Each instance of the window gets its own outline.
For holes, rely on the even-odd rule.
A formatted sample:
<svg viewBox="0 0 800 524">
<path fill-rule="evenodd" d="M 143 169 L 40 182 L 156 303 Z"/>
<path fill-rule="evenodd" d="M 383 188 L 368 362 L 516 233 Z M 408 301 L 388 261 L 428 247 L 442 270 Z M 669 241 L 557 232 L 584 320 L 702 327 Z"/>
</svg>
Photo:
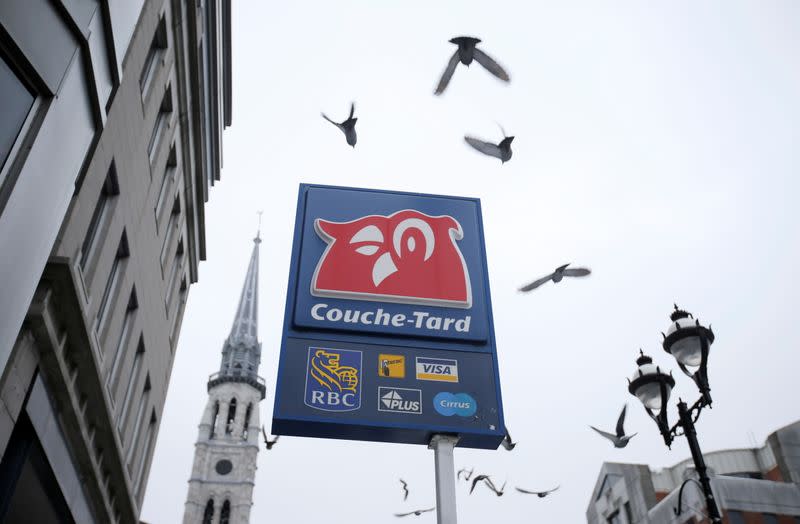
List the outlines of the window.
<svg viewBox="0 0 800 524">
<path fill-rule="evenodd" d="M 111 267 L 101 301 L 97 311 L 97 315 L 95 325 L 95 330 L 99 332 L 102 325 L 105 319 L 109 304 L 116 291 L 116 289 L 121 279 L 121 268 L 126 258 L 130 256 L 126 233 L 124 230 Z"/>
<path fill-rule="evenodd" d="M 119 187 L 114 163 L 112 163 L 105 180 L 101 188 L 99 198 L 92 215 L 86 235 L 82 244 L 80 258 L 80 269 L 85 271 L 87 263 L 90 257 L 96 236 L 101 226 L 106 220 L 111 199 L 115 196 L 119 194 Z"/>
<path fill-rule="evenodd" d="M 212 524 L 212 521 L 214 513 L 214 504 L 213 500 L 209 499 L 207 503 L 204 511 L 202 524 Z"/>
<path fill-rule="evenodd" d="M 230 500 L 225 500 L 222 506 L 220 517 L 219 524 L 230 524 Z"/>
<path fill-rule="evenodd" d="M 179 289 L 178 308 L 175 312 L 172 319 L 171 332 L 170 338 L 171 344 L 171 349 L 176 346 L 179 333 L 179 326 L 180 328 L 179 320 L 181 319 L 183 312 L 183 308 L 186 301 L 186 292 L 188 288 L 186 275 L 184 275 L 181 280 Z"/>
<path fill-rule="evenodd" d="M 615 510 L 606 520 L 607 524 L 623 524 L 622 520 L 620 516 L 619 510 Z"/>
<path fill-rule="evenodd" d="M 171 215 L 168 227 L 165 235 L 160 254 L 160 263 L 162 271 L 162 276 L 164 270 L 169 249 L 174 234 L 177 229 L 177 221 L 180 214 L 181 205 L 180 204 L 180 195 L 176 195 L 173 203 Z"/>
<path fill-rule="evenodd" d="M 745 521 L 742 512 L 738 511 L 728 510 L 727 515 L 729 524 L 745 524 Z"/>
<path fill-rule="evenodd" d="M 211 423 L 209 439 L 213 439 L 215 436 L 215 431 L 220 408 L 219 401 L 216 401 L 214 407 Z"/>
<path fill-rule="evenodd" d="M 35 100 L 35 95 L 25 84 L 13 70 L 4 57 L 0 54 L 0 112 L 3 116 L 0 120 L 0 169 L 3 168 L 22 129 Z M 0 185 L 4 179 L 0 177 Z"/>
<path fill-rule="evenodd" d="M 626 501 L 623 506 L 627 521 L 627 524 L 633 524 L 633 519 L 631 510 L 630 503 L 629 501 Z"/>
<path fill-rule="evenodd" d="M 165 297 L 165 309 L 168 317 L 170 310 L 170 306 L 174 293 L 177 289 L 179 284 L 178 279 L 180 275 L 181 263 L 183 259 L 184 249 L 184 243 L 182 237 L 177 246 L 175 259 L 174 259 L 167 285 L 167 291 Z"/>
<path fill-rule="evenodd" d="M 233 429 L 234 425 L 236 410 L 236 399 L 232 398 L 230 402 L 228 412 L 226 424 L 225 429 L 225 434 L 231 434 Z"/>
<path fill-rule="evenodd" d="M 763 524 L 779 524 L 778 518 L 777 515 L 773 514 L 768 514 L 766 513 L 762 515 L 763 517 Z"/>
<path fill-rule="evenodd" d="M 130 374 L 128 384 L 120 413 L 117 422 L 117 427 L 121 440 L 124 440 L 124 434 L 123 430 L 128 412 L 141 365 L 142 358 L 145 350 L 144 346 L 143 337 L 140 335 L 139 343 Z"/>
<path fill-rule="evenodd" d="M 154 125 L 148 147 L 148 154 L 152 164 L 156 151 L 167 126 L 172 112 L 173 106 L 171 87 L 168 87 L 165 92 L 159 108 L 159 112 Z"/>
<path fill-rule="evenodd" d="M 123 361 L 124 351 L 128 341 L 129 335 L 138 306 L 138 302 L 135 287 L 133 287 L 129 299 L 119 339 L 111 362 L 111 366 L 106 381 L 106 388 L 113 400 L 113 391 L 116 384 L 118 374 L 120 367 L 120 363 Z"/>
<path fill-rule="evenodd" d="M 140 75 L 140 88 L 143 98 L 149 89 L 151 81 L 158 69 L 159 60 L 163 57 L 168 44 L 166 25 L 163 15 L 158 24 Z"/>
<path fill-rule="evenodd" d="M 243 440 L 247 440 L 248 434 L 248 429 L 250 422 L 253 404 L 249 403 L 246 410 L 243 429 L 242 438 Z"/>
<path fill-rule="evenodd" d="M 140 457 L 135 478 L 135 489 L 138 495 L 140 492 L 142 479 L 144 472 L 146 463 L 151 453 L 155 434 L 156 417 L 154 412 L 152 412 L 146 434 L 145 441 L 145 446 Z"/>
<path fill-rule="evenodd" d="M 177 156 L 175 144 L 173 142 L 167 161 L 165 173 L 163 177 L 154 209 L 157 230 L 159 229 L 161 218 L 169 190 L 172 185 L 177 167 Z"/>
<path fill-rule="evenodd" d="M 129 473 L 133 474 L 133 461 L 137 447 L 142 425 L 143 425 L 149 398 L 151 387 L 149 376 L 147 376 L 145 382 L 142 394 L 134 421 L 134 426 L 130 433 L 132 437 L 129 448 L 128 448 L 126 460 L 128 465 Z"/>
</svg>

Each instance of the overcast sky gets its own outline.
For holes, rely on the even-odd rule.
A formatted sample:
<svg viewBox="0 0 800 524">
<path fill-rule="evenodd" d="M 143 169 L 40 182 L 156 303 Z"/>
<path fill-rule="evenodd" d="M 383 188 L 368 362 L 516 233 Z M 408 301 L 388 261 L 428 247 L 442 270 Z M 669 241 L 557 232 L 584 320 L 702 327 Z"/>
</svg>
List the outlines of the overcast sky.
<svg viewBox="0 0 800 524">
<path fill-rule="evenodd" d="M 513 452 L 456 450 L 456 463 L 530 489 L 562 488 L 545 500 L 512 493 L 500 499 L 482 489 L 467 497 L 466 484 L 458 487 L 459 522 L 581 522 L 603 460 L 669 466 L 690 457 L 685 439 L 679 437 L 669 452 L 639 402 L 626 391 L 639 346 L 677 374 L 675 398 L 696 399 L 696 389 L 659 345 L 674 300 L 713 327 L 717 337 L 709 358 L 714 409 L 703 413 L 697 427 L 704 451 L 761 445 L 768 433 L 798 419 L 797 394 L 800 294 L 800 213 L 798 209 L 800 154 L 800 3 L 791 1 L 696 1 L 432 2 L 413 1 L 233 2 L 233 126 L 224 133 L 224 170 L 206 209 L 208 256 L 190 293 L 141 518 L 154 524 L 176 523 L 182 519 L 198 426 L 207 399 L 206 378 L 219 368 L 220 352 L 232 322 L 256 228 L 256 211 L 263 210 L 259 334 L 264 347 L 260 372 L 269 386 L 259 413 L 270 426 L 298 184 L 304 182 L 480 197 L 482 204 L 506 423 L 519 445 Z M 434 505 L 433 454 L 425 447 L 285 437 L 271 452 L 260 451 L 251 522 L 394 522 L 393 512 Z M 512 75 L 505 86 L 475 64 L 469 70 L 460 66 L 442 98 L 432 93 L 454 47 L 446 41 L 456 35 L 473 35 Z M 513 160 L 503 165 L 468 148 L 462 138 L 465 133 L 499 141 L 498 121 L 515 137 Z M 592 267 L 592 277 L 544 286 L 524 296 L 516 288 L 566 262 Z M 610 431 L 627 401 L 628 431 L 640 433 L 621 451 L 588 429 L 589 423 Z M 341 121 L 356 100 L 359 141 L 354 151 L 319 112 Z M 409 503 L 403 504 L 398 476 L 410 483 Z M 433 512 L 417 521 L 435 522 Z"/>
</svg>

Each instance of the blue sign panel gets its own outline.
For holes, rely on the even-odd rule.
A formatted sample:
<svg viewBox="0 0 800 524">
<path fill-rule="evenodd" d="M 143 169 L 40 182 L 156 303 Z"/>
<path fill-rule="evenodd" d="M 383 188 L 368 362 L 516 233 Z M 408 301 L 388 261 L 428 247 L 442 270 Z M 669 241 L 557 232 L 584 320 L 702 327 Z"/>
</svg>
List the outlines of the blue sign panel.
<svg viewBox="0 0 800 524">
<path fill-rule="evenodd" d="M 297 212 L 272 430 L 276 434 L 427 444 L 434 433 L 459 434 L 461 447 L 496 448 L 502 439 L 504 431 L 487 270 L 479 201 L 474 199 L 301 184 Z"/>
</svg>

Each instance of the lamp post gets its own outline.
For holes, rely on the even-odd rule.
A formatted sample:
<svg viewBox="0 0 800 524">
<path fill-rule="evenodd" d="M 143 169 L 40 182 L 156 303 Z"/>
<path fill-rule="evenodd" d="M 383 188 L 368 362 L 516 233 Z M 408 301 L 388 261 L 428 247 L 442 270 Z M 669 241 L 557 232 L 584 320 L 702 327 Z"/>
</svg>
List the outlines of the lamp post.
<svg viewBox="0 0 800 524">
<path fill-rule="evenodd" d="M 638 368 L 629 382 L 628 391 L 640 400 L 648 414 L 656 423 L 666 445 L 670 447 L 677 436 L 684 435 L 687 440 L 698 476 L 700 485 L 705 496 L 710 520 L 715 524 L 723 522 L 714 498 L 702 453 L 700 449 L 695 428 L 695 423 L 704 407 L 711 407 L 710 387 L 708 382 L 707 363 L 710 346 L 714 340 L 714 335 L 711 329 L 703 326 L 689 313 L 680 309 L 676 306 L 670 317 L 672 322 L 663 338 L 663 349 L 675 358 L 681 370 L 694 381 L 702 396 L 690 407 L 681 399 L 677 403 L 679 419 L 673 426 L 668 425 L 667 404 L 675 381 L 671 373 L 666 373 L 640 350 L 640 355 L 636 361 Z M 680 495 L 679 505 L 675 512 L 680 515 Z"/>
</svg>

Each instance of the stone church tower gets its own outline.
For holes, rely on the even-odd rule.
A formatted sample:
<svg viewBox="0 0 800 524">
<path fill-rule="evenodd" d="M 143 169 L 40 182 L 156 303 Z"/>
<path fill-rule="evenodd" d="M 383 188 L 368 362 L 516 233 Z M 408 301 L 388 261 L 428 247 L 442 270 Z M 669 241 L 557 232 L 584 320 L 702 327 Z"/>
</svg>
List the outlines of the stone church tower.
<svg viewBox="0 0 800 524">
<path fill-rule="evenodd" d="M 257 375 L 262 347 L 257 338 L 257 305 L 259 246 L 261 242 L 260 233 L 254 240 L 254 245 L 238 307 L 230 334 L 224 344 L 220 371 L 210 376 L 207 387 L 209 398 L 200 423 L 183 522 L 187 524 L 247 524 L 250 520 L 257 456 L 260 444 L 259 402 L 265 398 L 265 381 Z"/>
</svg>

